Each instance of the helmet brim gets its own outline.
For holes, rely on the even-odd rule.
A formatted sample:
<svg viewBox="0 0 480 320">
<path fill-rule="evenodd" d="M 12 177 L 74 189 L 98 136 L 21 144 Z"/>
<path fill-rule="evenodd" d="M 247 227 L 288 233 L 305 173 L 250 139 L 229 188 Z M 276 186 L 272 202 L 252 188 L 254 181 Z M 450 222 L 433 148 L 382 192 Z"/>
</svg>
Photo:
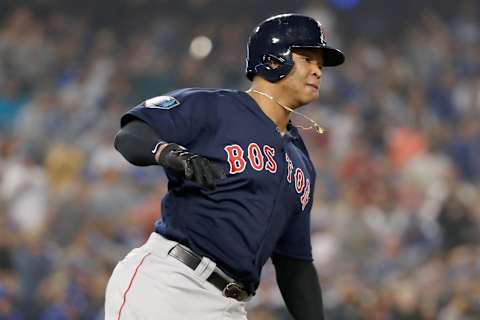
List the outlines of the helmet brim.
<svg viewBox="0 0 480 320">
<path fill-rule="evenodd" d="M 343 64 L 345 60 L 345 56 L 344 55 L 340 50 L 327 46 L 292 46 L 292 49 L 298 48 L 299 49 L 318 49 L 322 51 L 324 60 L 323 62 L 323 66 L 327 67 L 331 67 L 336 66 Z"/>
</svg>

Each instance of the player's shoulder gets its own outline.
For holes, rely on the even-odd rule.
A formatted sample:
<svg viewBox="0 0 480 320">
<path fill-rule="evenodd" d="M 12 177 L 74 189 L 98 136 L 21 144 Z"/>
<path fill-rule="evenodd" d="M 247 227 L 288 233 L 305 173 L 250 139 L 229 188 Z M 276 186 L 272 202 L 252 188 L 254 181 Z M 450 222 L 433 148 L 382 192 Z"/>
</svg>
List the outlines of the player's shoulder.
<svg viewBox="0 0 480 320">
<path fill-rule="evenodd" d="M 141 107 L 167 110 L 172 109 L 178 106 L 191 106 L 196 108 L 198 107 L 205 106 L 212 107 L 218 104 L 221 98 L 237 96 L 241 94 L 239 90 L 211 88 L 183 88 L 168 92 L 162 95 L 149 98 L 144 101 L 141 105 Z"/>
<path fill-rule="evenodd" d="M 238 90 L 227 89 L 217 88 L 184 88 L 172 91 L 165 95 L 173 97 L 176 99 L 181 103 L 182 103 L 197 99 L 207 99 L 205 100 L 216 99 L 222 97 L 238 95 Z"/>
</svg>

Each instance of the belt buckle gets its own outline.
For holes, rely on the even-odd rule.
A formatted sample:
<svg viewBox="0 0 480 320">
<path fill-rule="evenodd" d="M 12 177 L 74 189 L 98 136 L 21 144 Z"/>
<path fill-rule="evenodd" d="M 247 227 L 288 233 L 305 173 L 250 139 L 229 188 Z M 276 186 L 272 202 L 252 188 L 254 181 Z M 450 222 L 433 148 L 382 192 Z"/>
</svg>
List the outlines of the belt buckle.
<svg viewBox="0 0 480 320">
<path fill-rule="evenodd" d="M 229 282 L 222 291 L 222 294 L 226 297 L 233 298 L 237 300 L 242 301 L 246 298 L 245 292 L 239 284 L 234 282 Z"/>
</svg>

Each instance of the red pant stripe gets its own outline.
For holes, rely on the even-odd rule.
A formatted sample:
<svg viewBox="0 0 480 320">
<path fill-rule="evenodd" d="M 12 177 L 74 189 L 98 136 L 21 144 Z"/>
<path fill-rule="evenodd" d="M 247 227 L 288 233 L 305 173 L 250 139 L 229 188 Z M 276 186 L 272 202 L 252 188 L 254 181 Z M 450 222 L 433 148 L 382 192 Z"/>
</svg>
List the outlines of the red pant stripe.
<svg viewBox="0 0 480 320">
<path fill-rule="evenodd" d="M 122 310 L 126 302 L 126 298 L 127 294 L 131 287 L 139 269 L 143 263 L 146 258 L 152 253 L 150 251 L 149 253 L 145 255 L 135 269 L 135 270 L 131 278 L 128 286 L 126 290 L 123 295 L 123 301 L 119 311 L 117 320 L 120 320 Z"/>
</svg>

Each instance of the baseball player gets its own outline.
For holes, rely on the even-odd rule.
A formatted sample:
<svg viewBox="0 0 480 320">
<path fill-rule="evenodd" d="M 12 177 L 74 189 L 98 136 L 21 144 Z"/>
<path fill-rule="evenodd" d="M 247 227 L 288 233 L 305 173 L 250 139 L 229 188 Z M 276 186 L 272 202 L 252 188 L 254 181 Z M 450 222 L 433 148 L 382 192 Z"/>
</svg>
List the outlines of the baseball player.
<svg viewBox="0 0 480 320">
<path fill-rule="evenodd" d="M 248 91 L 191 88 L 178 90 L 146 100 L 122 116 L 120 129 L 115 138 L 115 148 L 132 164 L 140 166 L 158 165 L 164 167 L 168 180 L 168 192 L 162 201 L 162 218 L 155 223 L 155 229 L 144 245 L 131 251 L 114 269 L 106 290 L 105 319 L 201 319 L 246 319 L 245 303 L 254 295 L 259 284 L 262 267 L 270 257 L 275 267 L 279 287 L 287 307 L 296 320 L 323 319 L 322 295 L 317 274 L 312 261 L 310 234 L 310 213 L 315 182 L 315 172 L 303 141 L 296 128 L 289 120 L 290 112 L 317 99 L 322 67 L 341 65 L 345 59 L 341 51 L 327 46 L 320 23 L 307 16 L 292 14 L 273 16 L 259 24 L 251 34 L 248 44 L 246 75 L 253 83 Z"/>
</svg>

